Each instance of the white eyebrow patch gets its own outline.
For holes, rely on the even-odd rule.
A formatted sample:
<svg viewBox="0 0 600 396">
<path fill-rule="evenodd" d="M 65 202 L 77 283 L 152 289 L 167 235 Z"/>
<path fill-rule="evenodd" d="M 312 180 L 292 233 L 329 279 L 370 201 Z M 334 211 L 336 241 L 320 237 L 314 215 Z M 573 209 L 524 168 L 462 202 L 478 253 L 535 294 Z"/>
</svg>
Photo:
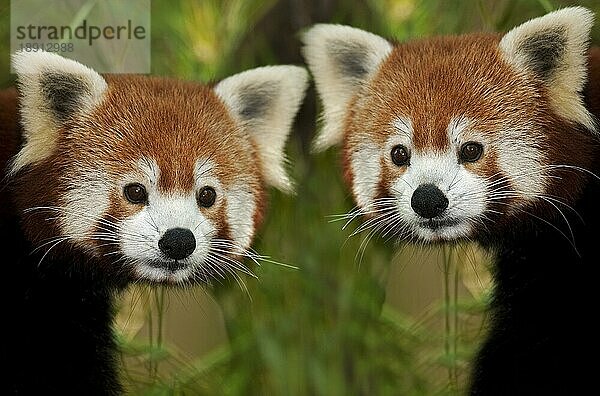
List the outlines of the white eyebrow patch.
<svg viewBox="0 0 600 396">
<path fill-rule="evenodd" d="M 412 145 L 414 133 L 413 126 L 411 121 L 409 117 L 400 116 L 395 119 L 392 123 L 393 130 L 387 139 L 383 148 L 383 151 L 387 154 L 391 151 L 393 147 L 400 144 L 405 146 L 410 150 Z"/>
<path fill-rule="evenodd" d="M 408 146 L 408 145 L 412 144 L 413 136 L 414 132 L 412 123 L 409 117 L 400 116 L 395 119 L 392 124 L 394 128 L 405 140 L 403 143 Z"/>
<path fill-rule="evenodd" d="M 158 184 L 158 180 L 160 173 L 160 169 L 158 165 L 155 160 L 146 157 L 142 157 L 138 162 L 138 167 L 140 170 L 146 177 L 148 181 L 152 186 L 156 186 Z"/>
<path fill-rule="evenodd" d="M 194 171 L 194 179 L 197 186 L 201 186 L 206 179 L 215 178 L 214 170 L 216 169 L 215 163 L 209 159 L 198 159 L 195 164 Z"/>
<path fill-rule="evenodd" d="M 489 145 L 489 136 L 487 136 L 477 129 L 472 119 L 463 115 L 459 115 L 452 118 L 449 123 L 447 129 L 447 134 L 450 144 L 450 150 L 454 150 L 454 148 L 458 148 L 461 144 L 470 141 L 475 141 L 484 144 L 484 146 Z"/>
<path fill-rule="evenodd" d="M 458 116 L 452 118 L 449 123 L 447 129 L 447 133 L 449 140 L 453 145 L 457 145 L 463 141 L 465 132 L 469 129 L 471 122 L 467 117 L 462 116 Z"/>
<path fill-rule="evenodd" d="M 217 200 L 220 200 L 223 196 L 224 192 L 224 188 L 216 174 L 216 165 L 212 160 L 208 159 L 198 159 L 195 164 L 194 171 L 195 191 L 197 192 L 204 187 L 212 187 L 217 194 Z"/>
</svg>

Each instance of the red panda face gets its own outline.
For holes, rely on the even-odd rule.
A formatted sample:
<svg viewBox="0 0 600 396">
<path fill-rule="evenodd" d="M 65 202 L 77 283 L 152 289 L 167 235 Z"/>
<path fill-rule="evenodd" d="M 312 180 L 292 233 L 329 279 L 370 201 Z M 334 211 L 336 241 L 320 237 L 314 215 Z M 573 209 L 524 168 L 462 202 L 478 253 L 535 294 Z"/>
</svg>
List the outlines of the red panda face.
<svg viewBox="0 0 600 396">
<path fill-rule="evenodd" d="M 139 76 L 100 76 L 87 69 L 56 73 L 43 69 L 21 73 L 22 115 L 27 141 L 12 165 L 23 192 L 17 200 L 26 214 L 25 228 L 36 246 L 62 244 L 61 254 L 74 246 L 110 271 L 129 273 L 133 278 L 150 282 L 177 284 L 200 282 L 248 271 L 239 259 L 246 255 L 263 212 L 266 182 L 288 191 L 291 185 L 283 169 L 283 146 L 306 85 L 306 72 L 291 65 L 256 69 L 228 78 L 212 88 L 200 84 Z M 64 71 L 64 66 L 85 68 L 53 55 L 54 67 Z M 53 227 L 40 230 L 39 222 L 52 222 Z M 43 106 L 36 116 L 31 110 L 41 102 Z M 28 64 L 48 55 L 41 53 L 21 57 L 38 56 Z M 39 113 L 51 115 L 45 120 L 39 120 Z M 28 84 L 38 84 L 36 92 Z M 26 60 L 17 57 L 17 65 Z M 71 102 L 63 100 L 67 94 Z"/>
<path fill-rule="evenodd" d="M 472 36 L 416 42 L 395 47 L 382 66 L 381 71 L 352 105 L 353 110 L 348 119 L 344 137 L 344 154 L 346 170 L 356 201 L 367 210 L 388 210 L 397 217 L 394 227 L 399 234 L 427 241 L 448 240 L 471 236 L 476 228 L 499 211 L 518 210 L 544 191 L 547 183 L 545 172 L 547 139 L 536 122 L 548 112 L 546 106 L 539 106 L 535 98 L 541 94 L 538 87 L 503 65 L 496 49 L 498 39 L 493 36 Z M 508 187 L 522 193 L 512 201 L 510 208 L 498 208 L 492 202 L 495 193 Z"/>
<path fill-rule="evenodd" d="M 160 281 L 166 274 L 177 283 L 189 279 L 206 263 L 206 275 L 211 265 L 218 267 L 219 257 L 248 249 L 260 218 L 265 197 L 257 147 L 246 133 L 234 122 L 225 106 L 211 89 L 203 86 L 149 78 L 112 77 L 107 80 L 109 88 L 102 103 L 93 114 L 70 125 L 68 141 L 59 140 L 54 163 L 62 163 L 68 177 L 59 205 L 65 209 L 61 221 L 62 233 L 69 235 L 83 235 L 77 243 L 87 247 L 90 243 L 101 254 L 115 254 L 137 263 L 136 267 L 143 278 Z M 119 246 L 107 244 L 105 240 L 113 227 Z M 228 265 L 221 264 L 223 271 L 231 270 Z M 80 213 L 85 213 L 89 221 L 81 218 Z M 233 260 L 222 260 L 227 264 Z"/>
<path fill-rule="evenodd" d="M 586 74 L 584 53 L 592 17 L 586 9 L 575 8 L 557 12 L 527 23 L 505 35 L 473 35 L 435 38 L 393 45 L 378 36 L 345 26 L 318 25 L 305 34 L 305 55 L 324 106 L 324 127 L 316 142 L 317 150 L 342 142 L 346 178 L 359 209 L 356 213 L 371 217 L 363 227 L 378 228 L 382 234 L 395 234 L 404 239 L 433 242 L 472 238 L 490 230 L 499 231 L 515 217 L 561 215 L 554 205 L 571 205 L 582 187 L 585 175 L 572 171 L 577 167 L 586 168 L 590 163 L 594 124 L 580 97 Z"/>
</svg>

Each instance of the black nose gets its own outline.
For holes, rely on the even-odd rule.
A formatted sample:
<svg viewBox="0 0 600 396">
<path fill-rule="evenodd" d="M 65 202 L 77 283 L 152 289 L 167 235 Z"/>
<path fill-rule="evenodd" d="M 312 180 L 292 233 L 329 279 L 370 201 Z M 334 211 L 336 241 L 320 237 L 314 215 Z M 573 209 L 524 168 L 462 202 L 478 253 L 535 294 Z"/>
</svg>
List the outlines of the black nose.
<svg viewBox="0 0 600 396">
<path fill-rule="evenodd" d="M 166 231 L 158 243 L 159 249 L 167 256 L 172 259 L 178 260 L 186 258 L 195 251 L 196 243 L 194 235 L 189 229 L 178 228 L 174 228 Z"/>
<path fill-rule="evenodd" d="M 441 190 L 433 184 L 423 184 L 416 189 L 413 194 L 411 200 L 411 206 L 416 213 L 425 218 L 430 219 L 442 214 L 448 206 L 449 201 Z"/>
</svg>

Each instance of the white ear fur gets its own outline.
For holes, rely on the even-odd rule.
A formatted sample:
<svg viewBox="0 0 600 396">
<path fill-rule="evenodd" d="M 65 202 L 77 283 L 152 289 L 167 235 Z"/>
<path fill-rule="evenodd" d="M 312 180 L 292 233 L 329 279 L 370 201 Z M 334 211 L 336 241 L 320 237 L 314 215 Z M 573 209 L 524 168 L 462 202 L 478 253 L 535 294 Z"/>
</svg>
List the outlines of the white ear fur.
<svg viewBox="0 0 600 396">
<path fill-rule="evenodd" d="M 323 105 L 323 127 L 314 143 L 314 150 L 321 151 L 333 145 L 340 143 L 343 137 L 343 124 L 349 101 L 356 93 L 364 82 L 369 80 L 379 68 L 380 64 L 385 60 L 392 50 L 392 45 L 386 40 L 374 34 L 348 26 L 328 24 L 318 24 L 311 28 L 303 34 L 302 40 L 304 44 L 303 53 L 310 70 L 315 80 L 317 90 Z"/>
<path fill-rule="evenodd" d="M 12 55 L 12 64 L 17 75 L 20 94 L 20 107 L 21 121 L 24 127 L 24 144 L 20 151 L 13 160 L 10 173 L 14 173 L 26 165 L 37 162 L 50 155 L 55 147 L 60 126 L 71 117 L 89 112 L 100 102 L 107 87 L 105 80 L 97 73 L 91 69 L 77 62 L 52 53 L 41 51 L 28 52 L 20 51 Z"/>
<path fill-rule="evenodd" d="M 279 66 L 269 66 L 251 69 L 229 77 L 218 83 L 214 89 L 219 98 L 224 102 L 235 119 L 244 125 L 250 136 L 257 146 L 266 182 L 285 192 L 291 192 L 293 187 L 285 169 L 286 159 L 284 151 L 286 141 L 289 135 L 294 118 L 303 100 L 308 81 L 308 73 L 303 67 L 281 65 Z"/>
<path fill-rule="evenodd" d="M 587 80 L 587 54 L 589 39 L 589 34 L 594 21 L 594 14 L 588 9 L 581 7 L 570 7 L 549 13 L 544 16 L 530 20 L 508 32 L 502 39 L 499 46 L 506 61 L 519 71 L 525 73 L 532 73 L 545 82 L 549 93 L 552 106 L 557 113 L 566 119 L 575 122 L 580 123 L 592 131 L 596 130 L 594 119 L 584 105 L 581 92 Z"/>
</svg>

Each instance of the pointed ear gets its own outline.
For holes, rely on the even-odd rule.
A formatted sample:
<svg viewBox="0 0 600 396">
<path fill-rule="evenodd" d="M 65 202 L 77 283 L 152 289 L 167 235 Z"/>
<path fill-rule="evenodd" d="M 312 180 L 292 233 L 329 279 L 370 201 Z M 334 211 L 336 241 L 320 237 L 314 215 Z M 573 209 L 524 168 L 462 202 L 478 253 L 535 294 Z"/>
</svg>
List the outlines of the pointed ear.
<svg viewBox="0 0 600 396">
<path fill-rule="evenodd" d="M 374 75 L 383 61 L 389 56 L 393 46 L 386 40 L 374 34 L 348 26 L 328 24 L 317 24 L 302 35 L 304 57 L 315 80 L 317 90 L 323 106 L 323 127 L 313 144 L 316 151 L 324 150 L 333 145 L 340 143 L 343 137 L 343 123 L 349 101 L 355 95 L 362 85 Z"/>
<path fill-rule="evenodd" d="M 96 105 L 100 102 L 107 87 L 105 80 L 97 73 L 91 69 L 75 61 L 67 59 L 55 54 L 42 51 L 31 52 L 21 51 L 12 55 L 12 64 L 17 76 L 20 98 L 20 109 L 21 119 L 24 129 L 24 145 L 13 161 L 10 173 L 14 173 L 24 166 L 42 160 L 51 154 L 55 147 L 60 128 L 70 119 L 91 112 Z"/>
<path fill-rule="evenodd" d="M 587 80 L 587 55 L 590 31 L 594 21 L 594 14 L 589 10 L 582 7 L 571 7 L 549 13 L 544 16 L 530 20 L 508 32 L 502 39 L 499 45 L 502 55 L 517 71 L 530 74 L 541 80 L 546 86 L 550 95 L 551 104 L 556 112 L 568 120 L 582 124 L 592 131 L 596 129 L 593 117 L 585 107 L 582 98 L 581 93 Z"/>
<path fill-rule="evenodd" d="M 286 159 L 284 151 L 286 141 L 290 132 L 294 118 L 303 100 L 308 80 L 308 73 L 303 67 L 281 65 L 256 68 L 231 76 L 218 83 L 214 89 L 219 98 L 223 101 L 235 119 L 243 124 L 258 148 L 263 172 L 266 182 L 285 192 L 290 192 L 294 189 L 285 169 Z"/>
</svg>

